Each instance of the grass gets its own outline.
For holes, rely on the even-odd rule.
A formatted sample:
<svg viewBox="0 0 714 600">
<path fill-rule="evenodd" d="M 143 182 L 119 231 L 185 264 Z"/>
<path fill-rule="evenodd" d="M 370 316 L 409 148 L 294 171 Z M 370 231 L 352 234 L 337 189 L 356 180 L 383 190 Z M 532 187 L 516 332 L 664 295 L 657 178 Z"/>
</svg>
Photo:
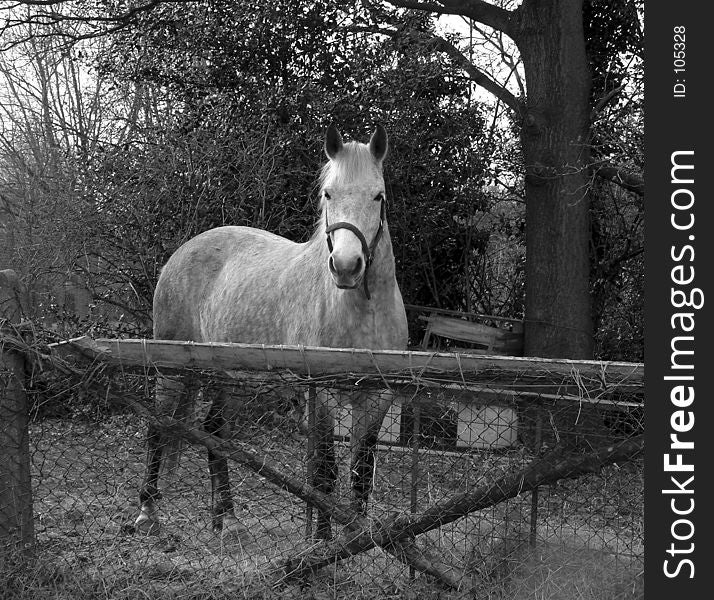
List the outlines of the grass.
<svg viewBox="0 0 714 600">
<path fill-rule="evenodd" d="M 538 546 L 520 553 L 515 557 L 517 565 L 502 583 L 504 598 L 513 598 L 539 600 L 619 600 L 644 598 L 642 569 L 641 562 L 635 561 L 625 564 L 617 564 L 613 556 L 602 552 L 588 549 Z"/>
<path fill-rule="evenodd" d="M 37 540 L 36 559 L 0 558 L 0 600 L 38 599 L 69 600 L 139 599 L 308 598 L 366 598 L 461 599 L 464 593 L 445 589 L 422 575 L 412 579 L 406 566 L 377 549 L 325 569 L 299 584 L 274 585 L 265 568 L 280 557 L 287 557 L 312 542 L 305 540 L 305 504 L 234 464 L 231 469 L 236 501 L 246 532 L 238 536 L 222 538 L 210 532 L 210 490 L 204 453 L 189 447 L 176 476 L 165 491 L 161 505 L 165 527 L 160 537 L 142 537 L 131 532 L 144 465 L 143 427 L 137 419 L 124 414 L 97 423 L 47 419 L 34 424 L 31 433 Z M 468 596 L 479 598 L 585 599 L 640 598 L 642 498 L 641 469 L 627 465 L 606 469 L 601 476 L 586 477 L 540 490 L 535 545 L 530 545 L 530 493 L 421 536 L 418 542 L 449 563 L 466 570 L 479 584 Z M 524 463 L 529 458 L 521 449 L 507 452 L 454 456 L 422 455 L 417 493 L 419 509 Z M 410 454 L 401 452 L 379 452 L 371 515 L 382 516 L 410 509 Z M 305 441 L 276 428 L 243 432 L 254 437 L 258 448 L 293 474 L 304 474 Z M 340 460 L 339 493 L 344 495 L 348 478 L 346 450 L 338 446 Z"/>
<path fill-rule="evenodd" d="M 521 551 L 510 556 L 514 567 L 482 582 L 466 594 L 444 589 L 423 577 L 412 580 L 402 574 L 398 568 L 377 569 L 383 558 L 367 554 L 354 559 L 352 564 L 325 570 L 303 584 L 288 584 L 275 588 L 259 580 L 246 581 L 207 569 L 183 571 L 170 561 L 156 563 L 152 568 L 141 572 L 116 570 L 102 575 L 78 569 L 49 564 L 45 559 L 16 564 L 15 571 L 0 563 L 0 599 L 5 600 L 49 599 L 58 600 L 134 600 L 139 599 L 164 600 L 180 598 L 188 600 L 267 599 L 333 599 L 387 598 L 460 600 L 466 596 L 481 600 L 623 600 L 644 598 L 641 568 L 634 563 L 625 567 L 616 564 L 610 555 L 582 549 L 540 547 Z"/>
</svg>

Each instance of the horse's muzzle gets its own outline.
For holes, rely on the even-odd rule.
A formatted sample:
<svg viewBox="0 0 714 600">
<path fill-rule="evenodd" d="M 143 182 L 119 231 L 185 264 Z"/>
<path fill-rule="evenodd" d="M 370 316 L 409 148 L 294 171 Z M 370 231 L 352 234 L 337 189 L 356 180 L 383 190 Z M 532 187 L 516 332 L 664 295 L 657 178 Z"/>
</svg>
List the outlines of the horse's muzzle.
<svg viewBox="0 0 714 600">
<path fill-rule="evenodd" d="M 332 254 L 329 259 L 329 269 L 336 286 L 341 289 L 354 289 L 361 283 L 365 268 L 365 263 L 361 256 L 352 257 L 347 259 Z"/>
</svg>

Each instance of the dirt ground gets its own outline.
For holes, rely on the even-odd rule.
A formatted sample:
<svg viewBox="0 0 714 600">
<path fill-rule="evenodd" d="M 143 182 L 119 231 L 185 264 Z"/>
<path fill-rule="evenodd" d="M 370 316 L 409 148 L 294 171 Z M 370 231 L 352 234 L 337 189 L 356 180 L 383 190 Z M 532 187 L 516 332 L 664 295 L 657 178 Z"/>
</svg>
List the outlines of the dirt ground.
<svg viewBox="0 0 714 600">
<path fill-rule="evenodd" d="M 158 536 L 142 536 L 133 531 L 144 464 L 144 428 L 139 419 L 129 415 L 119 415 L 97 422 L 48 419 L 32 424 L 31 436 L 36 536 L 44 574 L 37 580 L 72 581 L 82 589 L 98 587 L 107 593 L 85 597 L 217 597 L 254 588 L 276 560 L 288 557 L 314 543 L 305 537 L 306 508 L 304 503 L 234 463 L 231 468 L 235 499 L 244 530 L 220 537 L 210 530 L 210 489 L 204 452 L 189 446 L 175 476 L 163 486 L 162 533 Z M 486 597 L 497 597 L 512 585 L 531 586 L 532 578 L 523 569 L 538 573 L 536 563 L 552 571 L 551 561 L 575 555 L 569 548 L 591 553 L 584 565 L 603 564 L 613 581 L 621 570 L 626 582 L 642 568 L 642 470 L 639 464 L 609 466 L 602 473 L 541 488 L 535 503 L 537 514 L 532 518 L 534 502 L 530 493 L 421 536 L 418 542 L 491 587 Z M 513 449 L 506 452 L 457 455 L 421 453 L 415 487 L 410 453 L 386 449 L 378 452 L 371 516 L 382 516 L 411 511 L 411 492 L 416 489 L 417 513 L 440 500 L 525 463 L 529 458 L 523 450 Z M 264 597 L 373 597 L 449 597 L 438 585 L 420 576 L 414 581 L 407 566 L 377 549 L 326 569 L 302 586 L 263 591 Z M 306 441 L 297 434 L 277 427 L 245 429 L 242 435 L 253 439 L 258 450 L 293 474 L 305 477 Z M 337 445 L 340 460 L 339 495 L 347 492 L 348 472 L 345 446 Z M 633 594 L 621 597 L 637 597 L 636 586 L 621 585 Z"/>
</svg>

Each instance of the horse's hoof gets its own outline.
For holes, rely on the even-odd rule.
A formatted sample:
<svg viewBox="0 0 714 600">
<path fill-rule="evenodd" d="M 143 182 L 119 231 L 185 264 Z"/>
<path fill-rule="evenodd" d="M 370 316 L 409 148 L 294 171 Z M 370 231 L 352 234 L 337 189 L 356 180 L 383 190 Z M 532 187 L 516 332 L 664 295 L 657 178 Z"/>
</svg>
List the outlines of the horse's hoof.
<svg viewBox="0 0 714 600">
<path fill-rule="evenodd" d="M 221 523 L 214 525 L 214 532 L 224 539 L 245 539 L 248 534 L 248 530 L 239 519 L 232 515 L 224 515 Z"/>
<path fill-rule="evenodd" d="M 159 522 L 155 519 L 143 518 L 140 516 L 135 522 L 134 527 L 136 532 L 140 534 L 147 535 L 155 536 L 160 534 L 161 527 Z"/>
</svg>

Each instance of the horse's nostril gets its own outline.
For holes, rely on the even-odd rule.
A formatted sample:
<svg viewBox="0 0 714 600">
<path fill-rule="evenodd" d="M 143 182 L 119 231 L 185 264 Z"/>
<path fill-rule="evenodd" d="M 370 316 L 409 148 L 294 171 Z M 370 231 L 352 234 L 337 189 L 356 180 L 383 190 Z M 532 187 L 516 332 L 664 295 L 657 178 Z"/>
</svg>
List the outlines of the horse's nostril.
<svg viewBox="0 0 714 600">
<path fill-rule="evenodd" d="M 358 256 L 355 262 L 355 265 L 352 271 L 352 274 L 355 275 L 359 274 L 360 271 L 362 267 L 362 259 Z"/>
<path fill-rule="evenodd" d="M 330 256 L 328 262 L 329 270 L 330 268 L 331 273 L 335 274 L 336 273 L 336 269 L 334 264 L 334 260 L 332 256 Z"/>
</svg>

